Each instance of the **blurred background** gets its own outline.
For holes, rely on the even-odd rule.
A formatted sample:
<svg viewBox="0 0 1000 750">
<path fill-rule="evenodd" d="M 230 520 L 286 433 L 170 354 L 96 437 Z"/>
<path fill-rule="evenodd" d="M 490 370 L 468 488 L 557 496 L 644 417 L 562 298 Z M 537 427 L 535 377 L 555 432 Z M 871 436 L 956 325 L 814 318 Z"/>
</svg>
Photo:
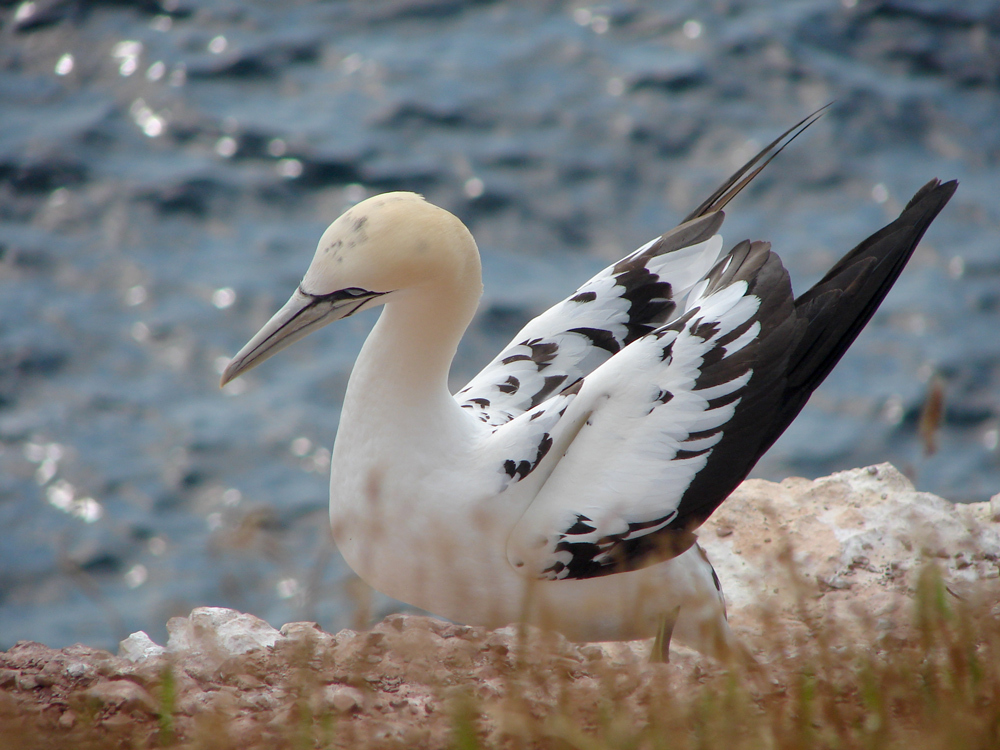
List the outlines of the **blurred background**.
<svg viewBox="0 0 1000 750">
<path fill-rule="evenodd" d="M 415 190 L 459 215 L 475 233 L 484 257 L 486 295 L 454 368 L 453 385 L 460 388 L 524 323 L 616 258 L 672 226 L 763 144 L 816 108 L 836 100 L 829 114 L 784 152 L 728 209 L 726 240 L 771 239 L 801 293 L 853 245 L 894 218 L 915 190 L 934 176 L 962 183 L 872 323 L 753 475 L 776 480 L 892 461 L 921 488 L 959 502 L 986 500 L 1000 488 L 1000 2 L 982 0 L 649 0 L 593 6 L 578 2 L 158 0 L 0 2 L 0 649 L 29 638 L 57 648 L 78 641 L 107 649 L 138 628 L 162 643 L 167 619 L 201 605 L 232 606 L 280 624 L 308 618 L 334 630 L 383 615 L 397 606 L 360 585 L 331 546 L 327 525 L 327 465 L 350 367 L 374 317 L 364 314 L 319 332 L 222 391 L 216 385 L 223 364 L 292 293 L 325 226 L 354 202 L 382 190 Z M 920 424 L 928 397 L 944 409 Z"/>
</svg>

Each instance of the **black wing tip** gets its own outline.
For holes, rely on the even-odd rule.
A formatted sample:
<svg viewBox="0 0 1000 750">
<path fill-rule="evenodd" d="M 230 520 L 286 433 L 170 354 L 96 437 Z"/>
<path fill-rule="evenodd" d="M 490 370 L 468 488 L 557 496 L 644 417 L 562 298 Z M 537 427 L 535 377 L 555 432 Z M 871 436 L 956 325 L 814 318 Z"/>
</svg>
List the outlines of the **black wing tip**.
<svg viewBox="0 0 1000 750">
<path fill-rule="evenodd" d="M 893 286 L 929 227 L 952 197 L 958 186 L 956 179 L 943 183 L 935 179 L 921 187 L 896 219 L 863 241 L 834 265 L 821 281 L 795 300 L 795 308 L 806 323 L 806 330 L 792 357 L 785 396 L 786 402 L 781 414 L 774 420 L 769 437 L 763 443 L 761 454 L 774 442 L 804 406 L 810 395 L 826 378 L 873 316 Z"/>
<path fill-rule="evenodd" d="M 692 528 L 703 522 L 740 482 L 797 415 L 812 393 L 827 376 L 867 323 L 892 287 L 924 234 L 957 190 L 958 182 L 932 179 L 917 191 L 896 220 L 866 239 L 834 265 L 821 282 L 793 302 L 805 328 L 785 371 L 786 386 L 780 396 L 782 402 L 766 427 L 754 421 L 754 433 L 760 442 L 752 447 L 746 442 L 723 442 L 714 447 L 715 469 L 722 458 L 734 470 L 717 472 L 702 471 L 695 478 L 682 499 L 676 524 Z M 747 268 L 754 269 L 754 263 L 746 263 L 753 250 L 752 244 L 740 243 L 730 253 L 742 255 Z M 819 309 L 807 311 L 803 308 L 820 294 L 825 299 L 816 301 Z M 776 260 L 775 271 L 779 268 L 787 283 L 787 273 L 774 253 L 765 253 Z M 745 433 L 730 424 L 728 432 L 734 438 Z"/>
<path fill-rule="evenodd" d="M 938 178 L 934 178 L 929 181 L 917 191 L 904 208 L 904 212 L 908 210 L 920 202 L 930 194 L 936 193 L 943 197 L 945 203 L 953 196 L 959 185 L 958 180 L 953 179 L 943 183 Z"/>
<path fill-rule="evenodd" d="M 879 263 L 889 256 L 894 256 L 895 272 L 888 274 L 889 286 L 893 284 L 921 240 L 925 232 L 954 195 L 958 186 L 957 179 L 942 183 L 936 177 L 924 185 L 916 192 L 896 219 L 862 241 L 830 268 L 821 280 L 796 300 L 796 305 L 804 305 L 829 288 L 831 283 L 852 265 L 865 258 L 873 258 Z"/>
<path fill-rule="evenodd" d="M 917 212 L 916 223 L 919 228 L 914 244 L 918 243 L 922 238 L 924 232 L 953 197 L 958 188 L 958 181 L 954 179 L 943 183 L 935 178 L 918 190 L 907 204 L 900 216 L 900 220 L 911 212 Z"/>
<path fill-rule="evenodd" d="M 950 200 L 957 190 L 959 184 L 957 180 L 953 179 L 943 183 L 938 178 L 934 178 L 924 185 L 914 194 L 901 213 L 903 215 L 927 201 L 931 201 L 934 205 L 931 209 L 931 221 Z"/>
</svg>

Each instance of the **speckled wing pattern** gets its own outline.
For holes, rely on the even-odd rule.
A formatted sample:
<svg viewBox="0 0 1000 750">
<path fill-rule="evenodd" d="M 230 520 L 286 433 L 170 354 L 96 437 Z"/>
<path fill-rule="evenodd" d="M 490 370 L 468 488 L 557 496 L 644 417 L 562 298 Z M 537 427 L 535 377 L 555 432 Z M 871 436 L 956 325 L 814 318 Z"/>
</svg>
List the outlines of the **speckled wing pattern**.
<svg viewBox="0 0 1000 750">
<path fill-rule="evenodd" d="M 676 315 L 676 299 L 682 299 L 715 263 L 722 247 L 722 238 L 715 234 L 724 217 L 719 212 L 686 223 L 648 243 L 591 279 L 574 293 L 525 325 L 510 344 L 475 378 L 455 396 L 461 406 L 492 427 L 500 426 L 542 404 L 551 396 L 572 385 L 626 347 Z"/>
<path fill-rule="evenodd" d="M 695 541 L 688 528 L 698 513 L 698 497 L 687 496 L 699 473 L 741 473 L 747 460 L 732 462 L 729 469 L 713 455 L 723 441 L 741 443 L 750 454 L 757 448 L 751 433 L 781 394 L 788 354 L 799 338 L 787 272 L 765 242 L 739 243 L 680 303 L 681 315 L 641 337 L 592 373 L 583 383 L 573 409 L 590 413 L 511 535 L 508 548 L 510 560 L 530 575 L 551 579 L 591 577 L 629 569 L 677 555 Z"/>
<path fill-rule="evenodd" d="M 490 438 L 483 447 L 485 463 L 497 466 L 498 494 L 533 474 L 550 452 L 554 444 L 553 435 L 557 430 L 564 430 L 563 418 L 568 408 L 578 395 L 582 380 L 577 380 L 576 384 L 551 397 L 536 407 L 495 428 Z"/>
</svg>

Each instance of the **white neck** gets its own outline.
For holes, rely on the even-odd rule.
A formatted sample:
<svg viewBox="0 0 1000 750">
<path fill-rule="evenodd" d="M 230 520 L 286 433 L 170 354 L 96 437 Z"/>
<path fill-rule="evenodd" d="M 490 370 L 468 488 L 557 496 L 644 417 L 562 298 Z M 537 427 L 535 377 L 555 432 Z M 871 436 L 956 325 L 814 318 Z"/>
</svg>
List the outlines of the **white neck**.
<svg viewBox="0 0 1000 750">
<path fill-rule="evenodd" d="M 473 268 L 450 279 L 402 290 L 392 295 L 359 354 L 349 382 L 342 421 L 360 419 L 372 426 L 375 420 L 383 421 L 377 428 L 390 431 L 406 426 L 428 430 L 443 413 L 457 412 L 465 417 L 448 391 L 448 375 L 459 343 L 475 312 L 482 287 L 477 263 Z"/>
</svg>

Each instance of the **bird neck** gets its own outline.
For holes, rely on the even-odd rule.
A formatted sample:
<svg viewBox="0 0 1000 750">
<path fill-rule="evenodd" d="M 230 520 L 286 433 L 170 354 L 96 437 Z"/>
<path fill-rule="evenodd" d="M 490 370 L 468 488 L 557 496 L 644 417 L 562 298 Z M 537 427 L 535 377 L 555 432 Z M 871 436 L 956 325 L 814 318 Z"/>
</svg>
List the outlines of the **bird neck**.
<svg viewBox="0 0 1000 750">
<path fill-rule="evenodd" d="M 442 402 L 454 406 L 448 387 L 448 376 L 459 342 L 475 313 L 482 288 L 477 262 L 473 267 L 451 279 L 438 280 L 396 292 L 387 303 L 359 355 L 350 379 L 347 397 L 364 395 L 363 401 L 368 409 L 375 403 L 381 404 L 398 420 L 405 411 L 410 413 L 440 409 Z"/>
</svg>

